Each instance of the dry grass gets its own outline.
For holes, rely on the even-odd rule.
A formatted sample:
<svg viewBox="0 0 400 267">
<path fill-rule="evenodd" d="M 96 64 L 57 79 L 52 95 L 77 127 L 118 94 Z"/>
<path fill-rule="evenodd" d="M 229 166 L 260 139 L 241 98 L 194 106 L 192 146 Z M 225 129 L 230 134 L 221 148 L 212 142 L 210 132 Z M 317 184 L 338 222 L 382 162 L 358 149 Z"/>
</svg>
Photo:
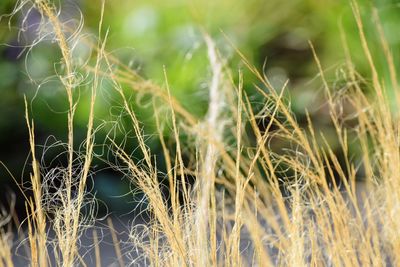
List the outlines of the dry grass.
<svg viewBox="0 0 400 267">
<path fill-rule="evenodd" d="M 333 92 L 325 78 L 323 67 L 311 45 L 326 94 L 330 117 L 345 163 L 341 163 L 326 137 L 315 128 L 309 115 L 307 127 L 301 127 L 284 99 L 286 85 L 282 88 L 273 88 L 268 79 L 261 73 L 237 50 L 246 67 L 254 74 L 263 86 L 254 85 L 265 100 L 265 106 L 258 114 L 243 89 L 243 77 L 239 71 L 237 82 L 219 54 L 211 38 L 204 34 L 211 71 L 208 112 L 205 118 L 196 118 L 171 95 L 166 69 L 163 88 L 146 80 L 105 51 L 106 36 L 100 36 L 104 5 L 100 17 L 98 43 L 93 44 L 86 40 L 93 48 L 96 58 L 94 66 L 74 66 L 70 42 L 80 34 L 73 33 L 58 20 L 56 8 L 48 0 L 20 1 L 15 13 L 24 5 L 30 5 L 42 14 L 42 26 L 50 27 L 61 51 L 64 73 L 58 73 L 61 82 L 65 88 L 69 107 L 67 145 L 68 167 L 58 170 L 57 177 L 63 179 L 62 187 L 51 193 L 47 187 L 49 175 L 41 172 L 41 167 L 37 159 L 34 124 L 30 117 L 27 104 L 26 115 L 32 159 L 31 189 L 34 195 L 26 200 L 27 218 L 25 222 L 28 226 L 27 241 L 32 266 L 48 266 L 51 253 L 60 266 L 84 265 L 78 246 L 82 231 L 93 222 L 91 217 L 87 218 L 81 212 L 83 206 L 91 205 L 86 186 L 92 164 L 95 133 L 94 112 L 97 92 L 103 78 L 112 83 L 129 118 L 144 159 L 137 163 L 123 147 L 112 138 L 107 138 L 115 155 L 121 160 L 120 168 L 146 196 L 151 220 L 142 228 L 132 228 L 130 243 L 124 245 L 140 251 L 140 258 L 125 263 L 116 234 L 112 236 L 119 265 L 130 264 L 135 265 L 135 261 L 154 266 L 309 266 L 333 265 L 338 266 L 374 266 L 399 265 L 400 237 L 400 220 L 399 213 L 400 188 L 399 117 L 391 112 L 387 85 L 382 82 L 375 67 L 374 60 L 364 33 L 363 24 L 357 3 L 353 0 L 352 5 L 360 36 L 361 43 L 371 71 L 372 84 L 365 83 L 355 70 L 343 35 L 343 42 L 347 57 L 346 73 L 348 77 L 345 92 Z M 156 158 L 146 145 L 141 125 L 122 85 L 151 94 L 160 142 L 164 153 L 170 197 L 169 203 L 162 194 Z M 79 87 L 75 67 L 85 71 L 92 76 L 90 105 L 83 157 L 74 150 L 74 116 L 77 103 L 74 90 Z M 3 226 L 12 223 L 6 215 L 0 222 L 0 266 L 13 266 L 10 233 Z M 399 103 L 396 69 L 376 11 L 373 16 L 388 65 L 392 86 L 396 93 L 396 107 Z M 160 120 L 160 106 L 169 110 L 172 132 L 173 146 L 167 144 L 162 133 L 166 120 Z M 344 104 L 352 106 L 350 115 L 356 126 L 350 129 L 343 127 L 344 121 L 342 110 Z M 95 244 L 93 253 L 98 267 L 101 263 L 98 233 L 93 231 Z M 182 146 L 189 146 L 194 164 L 185 164 Z M 288 147 L 278 153 L 268 145 L 278 139 Z M 351 157 L 350 143 L 361 151 L 361 159 Z M 47 209 L 49 195 L 59 201 L 60 205 Z M 185 182 L 188 174 L 196 176 L 196 182 L 192 187 Z M 192 142 L 183 145 L 179 135 L 184 132 Z M 267 120 L 266 130 L 261 131 L 256 120 Z M 55 238 L 48 238 L 48 227 L 55 231 Z M 365 86 L 371 90 L 368 97 L 364 91 Z M 109 221 L 110 230 L 114 233 L 113 222 Z M 74 163 L 81 160 L 80 167 Z"/>
</svg>

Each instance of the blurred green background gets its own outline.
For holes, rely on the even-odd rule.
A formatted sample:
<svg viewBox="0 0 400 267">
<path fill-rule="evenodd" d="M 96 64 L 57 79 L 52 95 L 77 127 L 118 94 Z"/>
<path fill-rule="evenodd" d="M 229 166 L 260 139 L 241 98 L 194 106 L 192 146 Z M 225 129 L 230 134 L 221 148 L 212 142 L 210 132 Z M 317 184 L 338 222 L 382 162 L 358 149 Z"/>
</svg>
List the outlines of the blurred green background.
<svg viewBox="0 0 400 267">
<path fill-rule="evenodd" d="M 160 85 L 164 83 L 163 65 L 167 70 L 172 93 L 190 112 L 201 118 L 206 113 L 207 101 L 207 85 L 210 75 L 201 29 L 209 33 L 215 40 L 220 51 L 233 71 L 244 70 L 245 87 L 255 104 L 259 100 L 251 89 L 257 81 L 249 74 L 227 38 L 260 70 L 265 65 L 265 73 L 278 89 L 288 78 L 291 107 L 301 122 L 306 107 L 317 120 L 316 128 L 322 129 L 327 126 L 321 105 L 323 90 L 308 42 L 312 42 L 323 65 L 330 84 L 340 87 L 344 77 L 341 71 L 344 64 L 344 56 L 339 27 L 343 27 L 354 63 L 361 74 L 368 76 L 368 68 L 360 45 L 358 32 L 348 0 L 267 0 L 203 0 L 145 0 L 130 1 L 124 0 L 106 0 L 102 34 L 108 29 L 107 50 L 148 79 Z M 0 118 L 0 159 L 10 170 L 17 180 L 21 181 L 28 156 L 27 130 L 25 125 L 23 95 L 32 100 L 32 114 L 36 124 L 38 144 L 54 144 L 55 140 L 66 141 L 66 99 L 63 90 L 54 75 L 60 60 L 60 53 L 55 43 L 45 40 L 31 49 L 22 49 L 34 41 L 40 16 L 36 11 L 25 8 L 11 19 L 3 15 L 0 24 Z M 365 22 L 365 29 L 381 76 L 390 87 L 385 61 L 369 11 L 373 5 L 378 9 L 387 38 L 397 64 L 400 52 L 400 1 L 381 0 L 377 1 L 359 1 Z M 57 2 L 61 10 L 62 21 L 84 21 L 82 33 L 96 36 L 99 20 L 101 1 L 70 0 Z M 115 173 L 100 172 L 96 178 L 98 197 L 103 198 L 111 209 L 124 209 L 120 203 L 120 196 L 129 191 L 129 184 Z M 98 99 L 96 121 L 112 120 L 119 116 L 118 102 L 105 84 Z M 87 86 L 83 85 L 81 99 L 76 115 L 76 138 L 83 140 L 87 118 Z M 154 134 L 155 127 L 151 120 L 152 112 L 145 108 L 138 108 L 138 116 L 144 123 L 145 134 Z M 0 176 L 1 185 L 18 193 L 14 182 L 3 167 Z M 74 59 L 85 61 L 91 53 L 87 46 L 75 48 Z M 0 14 L 11 13 L 15 4 L 15 0 L 1 0 L 0 5 Z M 149 144 L 155 154 L 162 152 L 159 144 L 150 138 Z M 54 151 L 48 157 L 56 156 L 58 147 L 54 145 Z M 97 169 L 103 166 L 101 162 L 97 162 Z M 52 134 L 56 138 L 48 138 Z"/>
</svg>

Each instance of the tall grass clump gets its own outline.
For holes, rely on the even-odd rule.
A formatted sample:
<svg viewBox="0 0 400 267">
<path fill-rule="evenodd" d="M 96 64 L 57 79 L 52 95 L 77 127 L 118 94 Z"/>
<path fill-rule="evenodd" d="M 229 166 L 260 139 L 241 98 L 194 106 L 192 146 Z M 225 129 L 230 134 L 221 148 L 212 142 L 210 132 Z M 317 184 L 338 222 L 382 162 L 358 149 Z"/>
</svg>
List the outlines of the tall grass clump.
<svg viewBox="0 0 400 267">
<path fill-rule="evenodd" d="M 126 175 L 134 186 L 144 193 L 148 208 L 149 219 L 142 225 L 132 225 L 129 234 L 129 242 L 119 243 L 117 237 L 113 235 L 119 265 L 180 266 L 325 266 L 396 266 L 400 264 L 400 219 L 399 215 L 400 187 L 399 115 L 390 108 L 400 104 L 397 72 L 392 54 L 383 32 L 376 9 L 372 14 L 390 77 L 390 84 L 384 83 L 377 71 L 374 56 L 369 47 L 358 5 L 354 0 L 351 4 L 363 51 L 369 65 L 370 79 L 363 78 L 352 63 L 352 55 L 346 44 L 346 33 L 341 34 L 347 63 L 342 70 L 344 83 L 340 90 L 332 90 L 314 47 L 310 44 L 324 89 L 331 127 L 335 130 L 335 142 L 340 146 L 339 153 L 325 134 L 314 127 L 312 116 L 307 113 L 307 126 L 300 125 L 290 107 L 291 101 L 287 93 L 288 81 L 280 88 L 274 88 L 268 77 L 255 68 L 240 51 L 235 52 L 258 82 L 253 88 L 263 99 L 263 107 L 256 110 L 244 87 L 244 73 L 231 68 L 207 33 L 202 33 L 209 63 L 208 110 L 204 118 L 196 117 L 173 96 L 168 77 L 168 69 L 164 68 L 165 84 L 159 85 L 144 78 L 106 51 L 107 33 L 102 36 L 102 23 L 104 4 L 100 15 L 99 32 L 96 41 L 80 33 L 83 26 L 81 22 L 69 25 L 60 21 L 57 7 L 48 0 L 18 1 L 14 14 L 22 9 L 35 9 L 41 14 L 38 41 L 53 40 L 59 48 L 62 58 L 56 75 L 65 91 L 67 106 L 67 139 L 64 146 L 68 164 L 46 173 L 38 158 L 34 122 L 26 99 L 26 117 L 31 155 L 30 195 L 26 194 L 27 234 L 22 243 L 28 249 L 31 266 L 47 266 L 53 263 L 62 266 L 86 265 L 79 251 L 80 240 L 86 228 L 94 224 L 96 207 L 87 185 L 91 175 L 93 157 L 102 157 L 94 152 L 96 130 L 104 125 L 95 122 L 95 108 L 98 92 L 104 83 L 111 84 L 127 117 L 142 157 L 139 161 L 133 158 L 127 148 L 109 133 L 106 140 L 107 145 L 119 164 L 111 166 Z M 130 97 L 132 92 L 149 95 L 163 157 L 156 157 L 146 143 L 146 138 Z M 75 144 L 74 118 L 82 83 L 91 87 L 86 136 L 79 147 Z M 13 266 L 12 254 L 13 240 L 5 225 L 13 222 L 5 211 L 0 218 L 0 266 Z M 81 64 L 72 57 L 76 42 L 83 42 L 92 48 L 92 59 Z M 98 266 L 101 260 L 101 249 L 96 244 L 92 252 Z M 166 199 L 160 178 L 165 177 L 168 193 Z M 167 173 L 161 173 L 158 166 L 164 160 Z M 164 136 L 166 126 L 172 130 L 170 136 Z M 188 183 L 188 176 L 196 178 L 194 183 Z M 62 185 L 54 189 L 54 180 Z M 234 46 L 227 37 L 226 45 Z M 281 148 L 274 148 L 273 143 L 279 143 Z M 390 89 L 396 98 L 390 99 Z M 95 231 L 93 240 L 99 241 Z M 121 254 L 121 245 L 127 253 Z M 265 126 L 259 127 L 260 120 Z"/>
</svg>

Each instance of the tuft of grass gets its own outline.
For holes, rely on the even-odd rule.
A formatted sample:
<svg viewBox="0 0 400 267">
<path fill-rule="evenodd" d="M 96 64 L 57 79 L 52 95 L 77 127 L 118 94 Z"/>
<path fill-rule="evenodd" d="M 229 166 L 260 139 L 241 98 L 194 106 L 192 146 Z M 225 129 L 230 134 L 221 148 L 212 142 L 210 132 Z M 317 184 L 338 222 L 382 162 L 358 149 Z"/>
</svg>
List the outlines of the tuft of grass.
<svg viewBox="0 0 400 267">
<path fill-rule="evenodd" d="M 47 0 L 19 1 L 16 12 L 26 4 L 38 10 L 42 17 L 42 27 L 50 27 L 62 55 L 63 73 L 56 73 L 65 88 L 68 103 L 66 152 L 68 156 L 68 165 L 54 173 L 43 173 L 36 150 L 35 129 L 26 99 L 26 119 L 30 142 L 32 173 L 30 177 L 32 196 L 26 198 L 28 255 L 32 266 L 49 266 L 53 257 L 58 266 L 86 265 L 79 251 L 79 242 L 86 227 L 92 225 L 95 208 L 88 195 L 87 182 L 91 172 L 96 134 L 95 109 L 97 93 L 104 79 L 111 83 L 130 121 L 129 125 L 138 141 L 138 147 L 143 157 L 139 162 L 133 159 L 127 150 L 110 135 L 106 138 L 120 165 L 116 166 L 145 195 L 150 219 L 143 225 L 132 225 L 129 243 L 119 244 L 112 222 L 108 221 L 119 265 L 182 266 L 318 266 L 323 265 L 346 266 L 371 265 L 375 266 L 396 265 L 400 263 L 399 213 L 400 185 L 399 117 L 390 110 L 392 101 L 388 96 L 388 87 L 380 80 L 364 31 L 363 21 L 356 1 L 351 2 L 362 46 L 369 64 L 372 80 L 368 83 L 355 71 L 343 32 L 343 42 L 347 57 L 346 73 L 348 78 L 345 91 L 336 92 L 331 89 L 314 47 L 310 44 L 326 94 L 326 100 L 332 125 L 344 159 L 343 164 L 325 135 L 313 126 L 312 118 L 307 112 L 307 127 L 301 127 L 285 98 L 287 83 L 281 88 L 274 88 L 267 77 L 256 69 L 238 49 L 236 53 L 261 84 L 253 86 L 264 97 L 265 105 L 261 112 L 256 112 L 243 87 L 243 75 L 239 71 L 238 80 L 221 57 L 211 37 L 204 33 L 210 66 L 209 101 L 208 112 L 205 118 L 196 118 L 171 95 L 168 79 L 168 71 L 164 68 L 165 84 L 160 86 L 144 79 L 106 51 L 107 34 L 101 37 L 104 0 L 101 11 L 97 44 L 86 40 L 93 48 L 95 59 L 94 65 L 75 66 L 69 39 L 79 36 L 61 24 L 56 7 Z M 133 91 L 144 91 L 151 96 L 158 133 L 168 171 L 165 175 L 168 181 L 169 199 L 165 199 L 159 179 L 158 160 L 146 144 L 146 139 L 124 86 Z M 79 84 L 76 73 L 78 68 L 92 77 L 86 138 L 83 141 L 84 153 L 75 150 L 74 115 L 78 101 L 76 96 Z M 383 32 L 377 12 L 372 11 L 387 62 L 393 88 L 397 95 L 398 85 L 393 58 Z M 13 266 L 10 231 L 5 231 L 0 219 L 0 266 Z M 100 239 L 97 231 L 93 231 L 94 246 L 93 255 L 97 267 L 101 265 Z M 356 126 L 352 128 L 344 127 L 343 104 L 349 105 L 350 115 Z M 121 251 L 121 245 L 140 253 L 128 263 Z M 172 133 L 168 144 L 163 135 L 163 127 L 170 121 Z M 61 186 L 52 191 L 47 187 L 50 179 L 61 179 Z M 276 152 L 270 144 L 277 140 L 288 145 Z M 361 150 L 361 158 L 351 157 L 350 145 Z M 160 106 L 168 111 L 169 120 L 160 120 Z M 268 122 L 263 132 L 256 123 L 260 119 Z M 60 205 L 48 209 L 50 198 L 56 199 Z M 188 174 L 197 177 L 194 186 L 187 182 Z M 88 217 L 81 211 L 86 204 L 91 211 Z M 187 142 L 180 138 L 182 133 L 190 137 Z M 371 90 L 368 95 L 363 91 L 366 86 Z M 56 234 L 50 238 L 49 228 Z M 400 100 L 396 97 L 396 106 Z"/>
</svg>

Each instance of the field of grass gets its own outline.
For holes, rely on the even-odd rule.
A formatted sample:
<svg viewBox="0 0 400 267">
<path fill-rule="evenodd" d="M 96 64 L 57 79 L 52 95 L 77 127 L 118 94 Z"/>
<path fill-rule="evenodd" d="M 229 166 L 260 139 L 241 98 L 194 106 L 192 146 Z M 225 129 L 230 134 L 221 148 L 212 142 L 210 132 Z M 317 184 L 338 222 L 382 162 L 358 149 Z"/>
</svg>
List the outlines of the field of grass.
<svg viewBox="0 0 400 267">
<path fill-rule="evenodd" d="M 98 33 L 90 35 L 82 34 L 83 23 L 62 23 L 62 12 L 49 0 L 19 0 L 10 18 L 33 8 L 40 14 L 37 43 L 51 41 L 57 45 L 60 57 L 51 62 L 55 70 L 51 82 L 63 87 L 66 106 L 65 119 L 66 138 L 55 143 L 68 164 L 50 168 L 42 165 L 46 146 L 36 140 L 34 100 L 25 97 L 25 116 L 31 154 L 29 160 L 30 175 L 22 182 L 15 180 L 24 195 L 27 218 L 20 222 L 13 214 L 12 204 L 0 212 L 0 266 L 16 266 L 16 253 L 24 256 L 31 266 L 102 266 L 103 233 L 110 233 L 116 266 L 398 266 L 400 262 L 400 131 L 400 120 L 397 108 L 400 103 L 400 93 L 394 56 L 386 37 L 377 10 L 369 7 L 370 21 L 364 22 L 357 1 L 350 1 L 358 37 L 367 65 L 368 76 L 359 74 L 352 58 L 353 52 L 347 45 L 347 34 L 344 30 L 337 45 L 345 51 L 346 62 L 337 70 L 339 83 L 331 84 L 311 40 L 309 44 L 315 62 L 316 76 L 323 89 L 324 99 L 319 117 L 304 111 L 306 121 L 300 123 L 291 108 L 297 100 L 288 93 L 288 82 L 277 88 L 263 71 L 256 68 L 225 33 L 223 44 L 231 49 L 243 66 L 238 69 L 231 68 L 211 34 L 200 28 L 209 73 L 206 114 L 200 117 L 172 94 L 168 67 L 162 67 L 163 84 L 149 80 L 108 51 L 107 44 L 110 32 L 103 22 L 105 12 L 104 1 L 98 18 Z M 127 240 L 121 241 L 111 219 L 97 218 L 99 204 L 89 185 L 96 176 L 97 161 L 105 162 L 114 171 L 129 179 L 133 191 L 141 192 L 146 209 L 135 213 L 143 217 L 142 223 L 131 223 L 126 232 Z M 104 87 L 112 93 L 123 120 L 107 120 L 97 115 L 103 104 Z M 378 70 L 375 55 L 366 36 L 365 25 L 372 20 L 389 81 L 382 78 L 382 69 Z M 151 128 L 162 149 L 162 153 L 155 153 L 148 143 L 149 135 L 144 133 L 145 123 L 138 119 L 138 105 L 144 105 L 152 115 Z M 83 106 L 86 111 L 86 135 L 77 135 L 75 130 L 76 110 Z M 247 78 L 255 82 L 251 86 L 263 101 L 255 103 L 244 88 Z M 91 56 L 85 61 L 77 60 L 75 50 L 83 45 L 90 48 Z M 322 120 L 334 131 L 329 135 L 315 126 L 315 120 Z M 134 156 L 129 141 L 118 136 L 116 132 L 123 132 L 137 143 Z M 82 242 L 90 233 L 93 242 L 83 254 Z M 97 228 L 101 221 L 105 226 Z"/>
</svg>

